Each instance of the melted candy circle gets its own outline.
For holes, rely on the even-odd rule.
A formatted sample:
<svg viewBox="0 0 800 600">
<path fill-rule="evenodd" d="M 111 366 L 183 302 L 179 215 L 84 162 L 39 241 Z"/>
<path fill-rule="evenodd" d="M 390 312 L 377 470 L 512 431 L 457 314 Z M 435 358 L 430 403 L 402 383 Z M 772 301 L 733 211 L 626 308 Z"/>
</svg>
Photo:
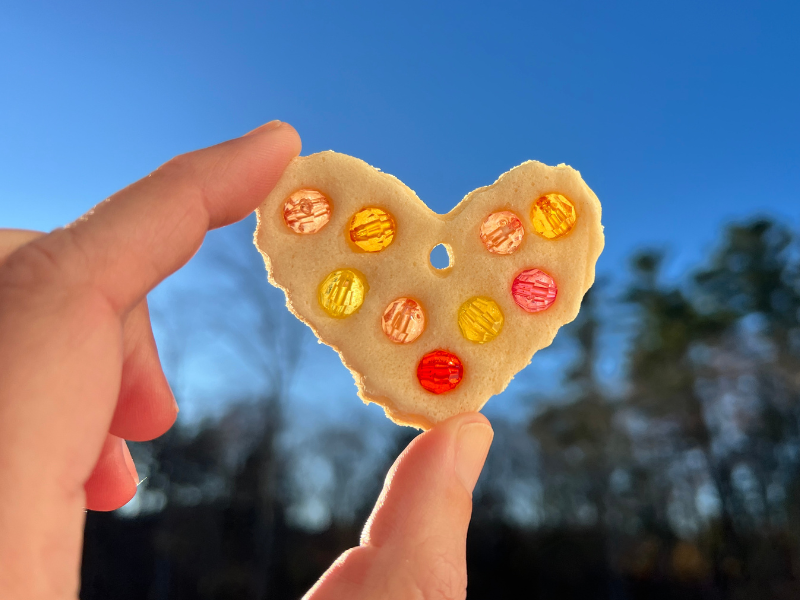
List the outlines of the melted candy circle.
<svg viewBox="0 0 800 600">
<path fill-rule="evenodd" d="M 299 234 L 310 234 L 317 233 L 329 222 L 331 213 L 331 202 L 324 194 L 315 190 L 302 189 L 293 193 L 284 202 L 284 220 L 288 227 Z"/>
<path fill-rule="evenodd" d="M 323 280 L 318 289 L 318 301 L 320 305 L 331 317 L 338 318 L 348 317 L 359 309 L 363 303 L 366 294 L 369 288 L 365 276 L 354 269 L 339 269 L 331 273 Z"/>
<path fill-rule="evenodd" d="M 539 269 L 534 268 L 523 271 L 515 279 L 511 288 L 512 295 L 516 303 L 527 312 L 533 313 L 545 310 L 551 306 L 556 299 L 557 287 L 552 277 Z"/>
<path fill-rule="evenodd" d="M 383 331 L 392 342 L 403 344 L 411 343 L 419 337 L 425 328 L 425 315 L 419 303 L 409 298 L 399 298 L 389 304 L 383 314 L 381 322 Z"/>
<path fill-rule="evenodd" d="M 574 226 L 577 218 L 575 208 L 571 201 L 561 194 L 552 193 L 541 197 L 535 201 L 531 210 L 531 218 L 535 231 L 547 239 L 556 239 L 569 233 Z"/>
<path fill-rule="evenodd" d="M 396 230 L 395 222 L 391 216 L 381 208 L 365 208 L 358 212 L 352 217 L 349 227 L 349 236 L 352 242 L 362 250 L 369 252 L 379 252 L 385 249 L 392 243 Z"/>
<path fill-rule="evenodd" d="M 489 215 L 483 222 L 480 229 L 480 236 L 481 240 L 489 252 L 503 255 L 507 255 L 516 251 L 521 244 L 524 234 L 524 228 L 518 216 L 510 211 L 501 211 Z"/>
<path fill-rule="evenodd" d="M 501 310 L 497 303 L 489 298 L 480 296 L 471 298 L 462 305 L 458 312 L 458 324 L 462 334 L 467 340 L 481 344 L 491 341 L 499 334 L 503 326 L 504 318 Z"/>
<path fill-rule="evenodd" d="M 417 377 L 421 385 L 428 391 L 435 394 L 442 394 L 455 388 L 460 382 L 463 376 L 463 366 L 459 358 L 454 354 L 444 350 L 435 350 L 423 356 L 417 368 Z"/>
</svg>

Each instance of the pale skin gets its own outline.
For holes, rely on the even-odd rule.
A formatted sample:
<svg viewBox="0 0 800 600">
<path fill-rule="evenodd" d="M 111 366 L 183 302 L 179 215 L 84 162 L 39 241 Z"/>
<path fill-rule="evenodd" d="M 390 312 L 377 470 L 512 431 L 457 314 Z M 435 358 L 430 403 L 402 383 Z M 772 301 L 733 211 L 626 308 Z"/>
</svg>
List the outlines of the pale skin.
<svg viewBox="0 0 800 600">
<path fill-rule="evenodd" d="M 176 157 L 146 177 L 115 194 L 70 226 L 45 235 L 26 231 L 0 230 L 0 537 L 0 599 L 75 599 L 78 595 L 84 510 L 113 510 L 131 500 L 139 479 L 125 440 L 145 441 L 163 434 L 175 421 L 178 408 L 160 365 L 146 305 L 146 293 L 192 258 L 207 231 L 238 221 L 251 213 L 276 183 L 289 161 L 300 152 L 300 138 L 290 125 L 272 121 L 235 140 Z M 472 508 L 471 496 L 492 440 L 492 428 L 480 413 L 458 415 L 417 437 L 394 463 L 358 546 L 344 553 L 307 594 L 307 599 L 463 599 L 466 595 L 465 539 Z"/>
</svg>

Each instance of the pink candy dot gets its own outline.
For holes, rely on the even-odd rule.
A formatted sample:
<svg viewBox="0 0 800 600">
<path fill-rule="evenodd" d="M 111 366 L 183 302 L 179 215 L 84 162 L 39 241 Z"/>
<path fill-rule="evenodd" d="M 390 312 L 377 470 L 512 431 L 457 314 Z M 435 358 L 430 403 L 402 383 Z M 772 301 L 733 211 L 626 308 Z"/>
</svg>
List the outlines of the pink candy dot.
<svg viewBox="0 0 800 600">
<path fill-rule="evenodd" d="M 534 268 L 523 271 L 516 277 L 511 287 L 512 296 L 517 304 L 524 310 L 531 313 L 543 311 L 550 307 L 556 299 L 557 287 L 552 277 L 539 269 Z"/>
</svg>

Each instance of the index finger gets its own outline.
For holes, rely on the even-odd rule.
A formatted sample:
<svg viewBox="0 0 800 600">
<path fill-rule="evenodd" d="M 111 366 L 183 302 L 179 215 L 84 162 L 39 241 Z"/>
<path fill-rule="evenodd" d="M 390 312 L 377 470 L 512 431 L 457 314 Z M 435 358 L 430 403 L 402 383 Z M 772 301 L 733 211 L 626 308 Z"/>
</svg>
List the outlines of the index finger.
<svg viewBox="0 0 800 600">
<path fill-rule="evenodd" d="M 18 278 L 26 285 L 56 286 L 61 292 L 72 289 L 101 293 L 117 313 L 124 313 L 135 305 L 158 283 L 188 261 L 199 247 L 207 231 L 240 220 L 255 209 L 276 183 L 289 161 L 299 153 L 302 144 L 296 132 L 289 124 L 273 121 L 243 137 L 174 158 L 146 177 L 115 194 L 71 225 L 30 243 L 20 257 L 9 257 L 3 283 L 13 285 Z"/>
</svg>

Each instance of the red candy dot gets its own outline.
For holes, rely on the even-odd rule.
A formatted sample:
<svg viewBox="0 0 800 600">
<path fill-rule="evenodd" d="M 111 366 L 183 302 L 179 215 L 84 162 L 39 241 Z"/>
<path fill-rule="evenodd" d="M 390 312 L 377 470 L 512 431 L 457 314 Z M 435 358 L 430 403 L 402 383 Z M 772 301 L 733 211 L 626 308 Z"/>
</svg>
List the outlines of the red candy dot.
<svg viewBox="0 0 800 600">
<path fill-rule="evenodd" d="M 511 291 L 515 302 L 526 311 L 533 313 L 543 311 L 550 307 L 557 297 L 557 287 L 552 277 L 539 269 L 534 268 L 524 271 L 517 276 L 512 284 Z"/>
<path fill-rule="evenodd" d="M 444 350 L 435 350 L 422 357 L 417 369 L 417 376 L 421 384 L 426 390 L 435 394 L 442 394 L 455 388 L 460 382 L 463 376 L 463 366 L 460 360 L 456 355 Z"/>
</svg>

